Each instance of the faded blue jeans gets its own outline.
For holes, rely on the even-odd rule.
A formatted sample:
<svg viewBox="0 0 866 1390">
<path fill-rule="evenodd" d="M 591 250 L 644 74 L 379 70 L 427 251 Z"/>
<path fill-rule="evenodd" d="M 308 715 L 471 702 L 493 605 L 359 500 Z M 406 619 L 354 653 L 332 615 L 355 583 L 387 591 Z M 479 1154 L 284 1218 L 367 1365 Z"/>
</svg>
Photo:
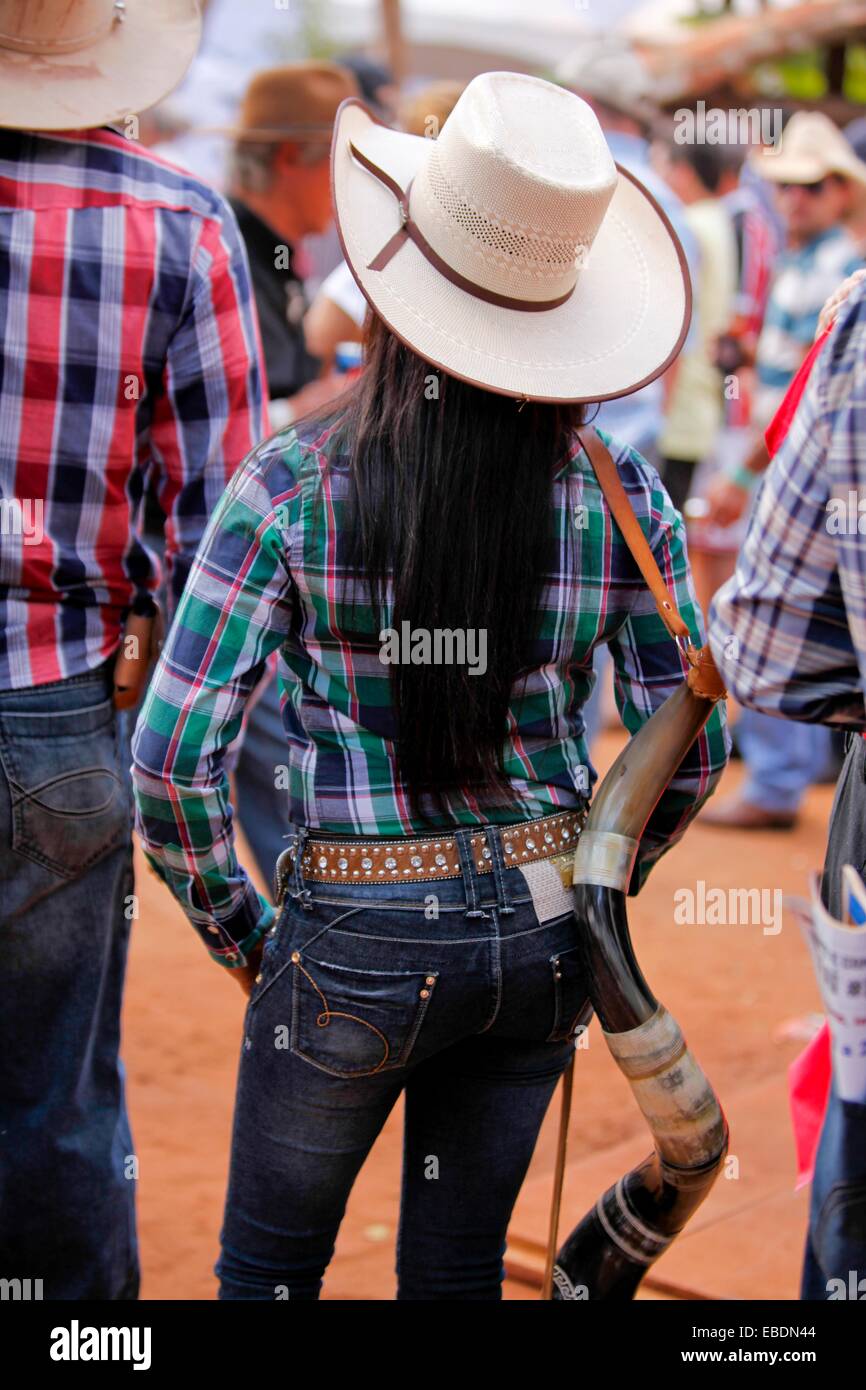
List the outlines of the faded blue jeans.
<svg viewBox="0 0 866 1390">
<path fill-rule="evenodd" d="M 810 1220 L 803 1266 L 800 1297 L 804 1300 L 866 1299 L 866 1105 L 840 1100 L 833 1085 L 824 1121 L 814 1172 L 810 1205 Z"/>
<path fill-rule="evenodd" d="M 831 758 L 832 745 L 830 728 L 803 723 L 743 708 L 736 724 L 736 737 L 748 774 L 740 795 L 747 802 L 773 813 L 796 813 L 811 784 L 825 774 Z"/>
<path fill-rule="evenodd" d="M 550 1099 L 573 1050 L 575 1033 L 590 1017 L 570 896 L 552 863 L 530 866 L 538 909 L 523 870 L 504 867 L 500 835 L 491 835 L 493 872 L 480 873 L 465 830 L 458 832 L 459 870 L 453 878 L 415 883 L 320 884 L 302 877 L 297 858 L 284 908 L 266 941 L 261 973 L 246 1010 L 219 1273 L 222 1299 L 309 1301 L 317 1298 L 354 1180 L 401 1093 L 405 1091 L 405 1127 L 397 1264 L 399 1300 L 499 1300 L 506 1231 Z"/>
<path fill-rule="evenodd" d="M 120 1010 L 129 931 L 134 910 L 128 732 L 111 699 L 110 662 L 98 671 L 19 691 L 0 691 L 0 1278 L 42 1279 L 45 1299 L 130 1299 L 138 1296 L 138 1268 L 135 1227 L 135 1165 L 119 1058 Z"/>
</svg>

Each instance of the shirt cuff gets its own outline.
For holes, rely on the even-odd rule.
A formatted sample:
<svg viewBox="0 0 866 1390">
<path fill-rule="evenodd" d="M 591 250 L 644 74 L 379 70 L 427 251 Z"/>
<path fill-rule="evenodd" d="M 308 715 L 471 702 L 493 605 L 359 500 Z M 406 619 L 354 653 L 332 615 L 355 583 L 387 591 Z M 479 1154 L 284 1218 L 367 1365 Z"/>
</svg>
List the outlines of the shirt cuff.
<svg viewBox="0 0 866 1390">
<path fill-rule="evenodd" d="M 257 894 L 262 911 L 255 927 L 244 940 L 236 944 L 232 952 L 221 952 L 209 951 L 211 958 L 227 969 L 243 968 L 249 964 L 248 955 L 261 940 L 266 932 L 274 923 L 276 916 L 275 908 L 261 894 Z"/>
</svg>

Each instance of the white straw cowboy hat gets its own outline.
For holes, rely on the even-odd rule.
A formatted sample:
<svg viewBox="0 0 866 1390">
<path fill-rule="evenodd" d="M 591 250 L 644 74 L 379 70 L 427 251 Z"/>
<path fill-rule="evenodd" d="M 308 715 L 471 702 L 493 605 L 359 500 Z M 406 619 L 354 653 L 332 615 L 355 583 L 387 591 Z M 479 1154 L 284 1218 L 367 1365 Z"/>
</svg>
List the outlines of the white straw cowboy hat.
<svg viewBox="0 0 866 1390">
<path fill-rule="evenodd" d="M 772 182 L 806 184 L 818 182 L 830 174 L 837 174 L 866 185 L 866 163 L 860 160 L 846 137 L 828 116 L 821 112 L 800 111 L 793 114 L 784 129 L 777 146 L 763 149 L 755 153 L 751 162 L 761 176 Z"/>
<path fill-rule="evenodd" d="M 195 54 L 200 37 L 201 23 L 198 0 L 74 0 L 0 0 L 0 127 L 41 130 L 83 129 L 113 123 L 154 105 L 178 84 Z"/>
<path fill-rule="evenodd" d="M 338 112 L 332 147 L 332 181 L 337 224 L 347 263 L 374 311 L 418 355 L 449 374 L 499 393 L 548 401 L 591 402 L 626 394 L 658 377 L 678 354 L 688 329 L 692 291 L 682 249 L 668 219 L 645 188 L 615 164 L 592 109 L 574 94 L 538 78 L 510 73 L 486 73 L 469 83 L 436 141 L 399 132 L 380 124 L 358 100 L 345 101 Z"/>
</svg>

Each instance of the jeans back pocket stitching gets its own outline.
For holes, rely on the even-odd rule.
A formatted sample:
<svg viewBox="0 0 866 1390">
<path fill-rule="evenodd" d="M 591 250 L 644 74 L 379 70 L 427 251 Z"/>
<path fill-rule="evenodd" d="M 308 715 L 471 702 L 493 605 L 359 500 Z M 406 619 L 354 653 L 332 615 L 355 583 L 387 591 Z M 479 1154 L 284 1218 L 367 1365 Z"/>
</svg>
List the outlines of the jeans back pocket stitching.
<svg viewBox="0 0 866 1390">
<path fill-rule="evenodd" d="M 288 966 L 292 964 L 292 960 L 288 959 L 281 962 L 274 972 L 261 980 L 261 988 L 250 996 L 247 1013 L 248 1016 L 271 986 L 276 983 Z M 363 907 L 353 907 L 336 918 L 326 926 L 321 928 L 301 946 L 296 949 L 303 952 L 326 932 L 349 916 L 363 910 Z M 286 903 L 277 922 L 278 932 L 269 958 L 276 959 L 279 947 L 285 935 L 285 928 L 288 909 L 288 903 Z"/>
<path fill-rule="evenodd" d="M 26 827 L 23 816 L 23 808 L 31 801 L 31 797 L 11 769 L 15 762 L 0 746 L 0 765 L 10 790 L 10 808 L 12 816 L 12 848 L 15 853 L 43 868 L 63 882 L 72 882 L 80 878 L 83 873 L 121 846 L 131 834 L 131 821 L 127 813 L 127 825 L 122 833 L 119 829 L 108 843 L 77 863 L 74 870 L 27 842 Z M 116 784 L 110 798 L 100 809 L 100 815 L 112 806 L 119 789 L 123 793 L 123 783 L 113 770 L 100 767 L 95 770 L 113 778 Z M 96 812 L 70 813 L 68 819 L 84 818 Z M 41 789 L 50 784 L 58 778 L 42 784 Z M 81 772 L 77 771 L 70 775 L 81 776 Z M 57 816 L 67 813 L 52 812 Z M 51 808 L 39 807 L 45 811 Z M 41 806 L 37 800 L 34 805 Z M 86 769 L 90 773 L 95 769 Z"/>
<path fill-rule="evenodd" d="M 292 1020 L 290 1036 L 290 1049 L 296 1056 L 330 1075 L 347 1080 L 364 1078 L 405 1065 L 414 1046 L 431 1001 L 440 973 L 431 970 L 404 972 L 408 974 L 425 974 L 425 978 L 433 981 L 416 1012 L 415 1020 L 399 1055 L 390 1066 L 386 1065 L 391 1046 L 380 1030 L 359 1016 L 339 1011 L 330 1011 L 326 998 L 320 988 L 297 958 L 289 961 L 298 967 L 294 973 L 292 997 Z M 339 1071 L 312 1057 L 301 1050 L 299 1045 L 300 987 L 300 971 L 306 976 L 324 1002 L 328 1017 L 345 1017 L 361 1023 L 382 1038 L 386 1048 L 385 1056 L 374 1068 L 361 1071 Z"/>
<path fill-rule="evenodd" d="M 324 1007 L 323 1011 L 316 1017 L 316 1027 L 327 1027 L 332 1017 L 340 1017 L 353 1020 L 369 1029 L 381 1039 L 385 1050 L 382 1060 L 366 1075 L 373 1075 L 386 1065 L 390 1052 L 390 1045 L 384 1034 L 376 1027 L 359 1016 L 343 1011 L 331 1011 L 326 996 L 320 987 L 298 959 L 293 962 L 299 971 L 303 973 L 321 999 Z"/>
<path fill-rule="evenodd" d="M 123 782 L 115 771 L 96 765 L 90 767 L 74 770 L 46 780 L 34 787 L 28 788 L 16 780 L 9 778 L 9 785 L 15 794 L 12 798 L 13 810 L 29 802 L 47 814 L 66 819 L 83 819 L 104 813 L 112 805 L 118 789 L 123 790 Z M 99 805 L 82 810 L 56 809 L 41 799 L 40 794 L 51 788 L 58 787 L 82 777 L 99 775 L 109 778 L 113 784 L 112 790 L 106 799 Z"/>
</svg>

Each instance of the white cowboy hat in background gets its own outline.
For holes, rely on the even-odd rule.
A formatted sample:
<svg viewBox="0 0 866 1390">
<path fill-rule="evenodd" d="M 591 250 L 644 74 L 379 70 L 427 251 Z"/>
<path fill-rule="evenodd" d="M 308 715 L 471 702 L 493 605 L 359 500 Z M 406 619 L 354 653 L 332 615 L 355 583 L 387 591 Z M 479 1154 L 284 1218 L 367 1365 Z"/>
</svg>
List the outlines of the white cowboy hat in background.
<svg viewBox="0 0 866 1390">
<path fill-rule="evenodd" d="M 79 0 L 0 0 L 0 127 L 30 130 L 65 130 L 89 128 L 118 122 L 155 104 L 179 83 L 195 54 L 202 29 L 198 0 Z"/>
<path fill-rule="evenodd" d="M 344 102 L 338 112 L 332 147 L 333 202 L 346 260 L 367 300 L 392 331 L 421 357 L 447 373 L 499 393 L 548 401 L 592 402 L 627 394 L 659 376 L 676 356 L 686 335 L 691 311 L 691 287 L 682 248 L 665 214 L 641 184 L 615 164 L 593 111 L 580 97 L 541 79 L 512 73 L 485 73 L 468 84 L 436 141 L 384 127 L 357 99 Z"/>
<path fill-rule="evenodd" d="M 798 111 L 793 114 L 784 129 L 777 145 L 756 151 L 750 162 L 762 177 L 772 182 L 806 184 L 817 183 L 833 172 L 866 186 L 866 164 L 858 158 L 852 146 L 841 131 L 827 115 L 821 112 Z"/>
</svg>

